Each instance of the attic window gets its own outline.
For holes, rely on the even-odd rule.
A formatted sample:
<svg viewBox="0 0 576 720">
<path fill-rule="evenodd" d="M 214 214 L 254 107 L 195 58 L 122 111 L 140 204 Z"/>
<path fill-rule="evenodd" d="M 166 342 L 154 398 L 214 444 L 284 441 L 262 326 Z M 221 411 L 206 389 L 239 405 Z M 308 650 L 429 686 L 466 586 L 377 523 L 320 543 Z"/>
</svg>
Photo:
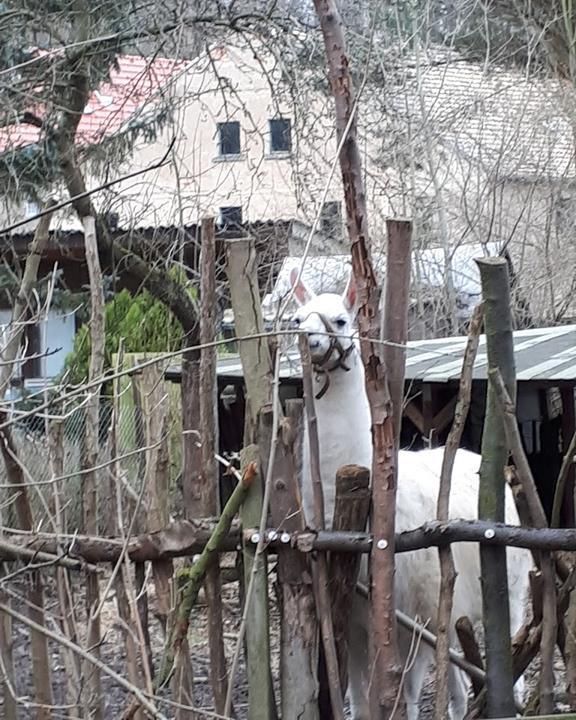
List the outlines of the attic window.
<svg viewBox="0 0 576 720">
<path fill-rule="evenodd" d="M 231 230 L 240 229 L 242 225 L 242 206 L 226 206 L 224 207 L 220 207 L 220 224 L 223 230 Z"/>
<path fill-rule="evenodd" d="M 332 237 L 341 235 L 342 231 L 341 204 L 339 201 L 328 201 L 323 204 L 320 216 L 320 229 L 324 234 Z"/>
<path fill-rule="evenodd" d="M 291 150 L 291 120 L 285 118 L 269 119 L 270 141 L 270 152 L 284 152 L 289 153 Z"/>
<path fill-rule="evenodd" d="M 240 155 L 240 123 L 236 121 L 233 122 L 228 122 L 218 123 L 219 152 L 220 156 Z"/>
</svg>

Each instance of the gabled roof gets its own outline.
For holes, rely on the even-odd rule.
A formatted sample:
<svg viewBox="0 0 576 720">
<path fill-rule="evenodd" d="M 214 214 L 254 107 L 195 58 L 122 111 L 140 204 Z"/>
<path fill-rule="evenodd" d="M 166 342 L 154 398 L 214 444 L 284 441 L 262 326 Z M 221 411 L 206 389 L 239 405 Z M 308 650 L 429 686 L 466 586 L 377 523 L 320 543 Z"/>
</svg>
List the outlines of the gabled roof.
<svg viewBox="0 0 576 720">
<path fill-rule="evenodd" d="M 103 83 L 97 91 L 93 92 L 86 107 L 78 128 L 77 135 L 80 144 L 85 145 L 96 143 L 119 132 L 136 111 L 156 98 L 161 90 L 186 66 L 185 62 L 162 58 L 151 59 L 138 56 L 125 55 L 117 57 L 117 67 L 110 71 L 110 82 Z M 32 124 L 20 123 L 0 129 L 0 151 L 32 144 L 39 140 L 41 129 Z M 34 113 L 41 117 L 42 109 L 35 108 Z"/>
<path fill-rule="evenodd" d="M 426 125 L 428 138 L 443 144 L 449 153 L 454 151 L 469 158 L 490 173 L 500 178 L 556 180 L 575 177 L 575 150 L 571 119 L 574 98 L 572 89 L 558 79 L 527 77 L 525 73 L 485 67 L 481 64 L 466 62 L 456 54 L 445 52 L 411 60 L 397 70 L 401 77 L 392 101 L 396 114 L 412 127 L 412 132 L 418 136 L 418 127 Z"/>
</svg>

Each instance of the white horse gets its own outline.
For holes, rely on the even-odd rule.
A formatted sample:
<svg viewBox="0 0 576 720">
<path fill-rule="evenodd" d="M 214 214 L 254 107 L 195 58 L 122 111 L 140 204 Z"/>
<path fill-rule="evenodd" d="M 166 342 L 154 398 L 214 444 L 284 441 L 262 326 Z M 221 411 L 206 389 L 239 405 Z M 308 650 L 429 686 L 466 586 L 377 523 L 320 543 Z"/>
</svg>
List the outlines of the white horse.
<svg viewBox="0 0 576 720">
<path fill-rule="evenodd" d="M 358 345 L 354 338 L 356 292 L 352 276 L 343 295 L 325 293 L 315 296 L 301 281 L 296 285 L 294 271 L 292 277 L 296 299 L 301 306 L 292 318 L 299 330 L 306 332 L 315 373 L 314 384 L 326 526 L 331 527 L 334 507 L 336 471 L 345 464 L 356 464 L 372 468 L 371 416 L 365 389 L 364 371 Z M 443 449 L 399 452 L 396 528 L 399 532 L 413 529 L 435 518 Z M 435 631 L 440 583 L 440 573 L 437 548 L 430 548 L 396 555 L 395 592 L 396 606 L 410 616 L 428 622 L 431 630 Z M 368 602 L 358 596 L 352 618 L 349 649 L 349 691 L 354 720 L 369 720 L 368 693 L 369 673 L 368 650 L 369 614 Z M 482 617 L 479 550 L 476 543 L 457 543 L 452 546 L 457 577 L 455 585 L 451 635 L 451 646 L 460 649 L 453 624 L 460 616 L 467 615 L 474 624 Z M 450 518 L 477 519 L 480 455 L 459 449 L 454 465 L 450 503 Z M 511 630 L 514 634 L 522 624 L 528 589 L 528 572 L 532 566 L 530 551 L 510 547 L 507 551 Z M 434 657 L 433 649 L 421 643 L 416 659 L 406 673 L 404 688 L 408 720 L 419 718 L 419 700 L 426 673 Z M 450 695 L 450 717 L 454 720 L 463 718 L 467 708 L 469 679 L 461 670 L 451 664 L 449 673 Z M 304 511 L 308 522 L 314 518 L 308 435 L 305 430 L 303 442 L 302 494 Z M 511 491 L 506 489 L 506 523 L 518 525 L 519 521 Z M 402 659 L 406 663 L 411 641 L 410 633 L 400 629 L 399 642 Z M 361 580 L 366 583 L 368 566 L 365 556 L 360 569 Z M 514 687 L 517 697 L 522 695 L 523 683 L 521 678 Z M 328 328 L 338 334 L 338 343 L 325 334 Z"/>
</svg>

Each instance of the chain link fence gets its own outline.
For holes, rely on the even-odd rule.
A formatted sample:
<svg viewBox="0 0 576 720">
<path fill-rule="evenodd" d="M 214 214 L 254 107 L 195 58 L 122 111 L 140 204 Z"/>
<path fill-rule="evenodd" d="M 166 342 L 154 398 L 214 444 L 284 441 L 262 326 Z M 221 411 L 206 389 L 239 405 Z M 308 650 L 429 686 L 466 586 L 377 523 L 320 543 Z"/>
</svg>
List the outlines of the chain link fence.
<svg viewBox="0 0 576 720">
<path fill-rule="evenodd" d="M 126 377 L 117 397 L 105 396 L 101 397 L 99 423 L 99 452 L 95 467 L 99 513 L 99 532 L 106 535 L 110 532 L 112 513 L 118 513 L 117 504 L 119 487 L 124 521 L 128 519 L 131 511 L 138 506 L 140 515 L 146 512 L 146 497 L 140 497 L 145 481 L 149 456 L 163 444 L 167 452 L 171 488 L 180 474 L 180 432 L 174 419 L 179 413 L 179 402 L 166 391 L 152 402 L 146 402 L 138 378 Z M 30 415 L 15 403 L 8 414 L 17 461 L 21 467 L 27 484 L 36 525 L 43 530 L 69 533 L 82 532 L 83 524 L 82 498 L 83 480 L 86 473 L 83 458 L 85 427 L 85 406 L 80 404 L 60 418 L 41 410 Z M 14 509 L 14 489 L 10 487 L 5 464 L 0 462 L 0 521 L 3 527 L 17 527 Z M 166 420 L 158 431 L 151 430 L 150 416 L 162 412 L 162 403 L 166 406 L 163 411 Z M 175 412 L 166 412 L 171 402 Z"/>
</svg>

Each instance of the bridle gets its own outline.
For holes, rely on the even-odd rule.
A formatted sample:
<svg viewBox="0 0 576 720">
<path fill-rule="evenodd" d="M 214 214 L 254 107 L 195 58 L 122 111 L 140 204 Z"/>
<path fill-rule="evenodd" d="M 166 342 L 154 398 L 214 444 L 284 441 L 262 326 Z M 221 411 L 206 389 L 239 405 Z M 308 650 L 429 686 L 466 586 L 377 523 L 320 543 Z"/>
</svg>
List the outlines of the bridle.
<svg viewBox="0 0 576 720">
<path fill-rule="evenodd" d="M 324 315 L 318 311 L 314 311 L 323 323 L 329 339 L 329 345 L 324 355 L 317 361 L 313 363 L 313 368 L 316 373 L 324 376 L 324 384 L 315 397 L 319 401 L 326 393 L 330 384 L 330 373 L 339 368 L 347 372 L 351 369 L 345 363 L 356 347 L 353 342 L 345 349 L 343 348 L 339 337 L 329 319 Z M 330 367 L 325 366 L 331 359 L 335 352 L 337 356 Z"/>
</svg>

